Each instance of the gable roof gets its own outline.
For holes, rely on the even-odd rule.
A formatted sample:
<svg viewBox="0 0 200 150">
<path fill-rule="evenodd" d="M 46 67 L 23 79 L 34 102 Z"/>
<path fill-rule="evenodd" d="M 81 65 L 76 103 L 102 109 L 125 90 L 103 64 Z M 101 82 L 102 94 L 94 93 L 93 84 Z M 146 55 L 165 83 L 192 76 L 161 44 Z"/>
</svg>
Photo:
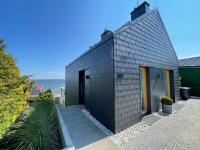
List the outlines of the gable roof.
<svg viewBox="0 0 200 150">
<path fill-rule="evenodd" d="M 165 31 L 167 35 L 171 45 L 173 49 L 174 55 L 175 53 L 177 60 L 178 58 L 172 44 L 166 29 L 159 12 L 157 8 L 152 8 L 154 9 L 150 10 L 137 18 L 132 21 L 129 21 L 123 25 L 113 32 L 111 30 L 112 34 L 111 34 L 103 40 L 101 40 L 97 43 L 93 45 L 95 46 L 90 46 L 90 48 L 85 52 L 81 55 L 66 66 L 67 67 L 69 66 L 76 61 L 87 54 L 95 49 L 101 45 L 108 40 L 109 40 L 117 35 L 118 35 L 122 32 L 134 25 L 141 22 L 143 19 L 149 15 L 150 15 L 156 12 L 160 18 L 160 22 L 161 21 Z"/>
<path fill-rule="evenodd" d="M 139 22 L 147 16 L 156 11 L 159 12 L 157 8 L 152 8 L 154 9 L 150 10 L 137 18 L 132 21 L 129 21 L 127 22 L 123 25 L 114 31 L 114 34 L 118 34 L 125 30 L 131 26 Z"/>
<path fill-rule="evenodd" d="M 151 28 L 154 28 L 158 30 L 160 35 L 162 31 L 162 34 L 165 34 L 161 36 L 164 37 L 165 35 L 166 41 L 161 41 L 161 42 L 164 46 L 169 48 L 170 46 L 170 52 L 168 51 L 170 54 L 171 55 L 176 58 L 176 65 L 178 68 L 178 58 L 172 43 L 170 38 L 166 29 L 163 21 L 161 16 L 160 15 L 159 10 L 156 8 L 153 9 L 148 11 L 139 17 L 130 22 L 128 22 L 113 32 L 113 36 L 115 37 L 116 36 L 123 35 L 123 32 L 130 30 L 128 29 L 133 30 L 133 28 L 140 28 L 140 30 L 148 29 L 146 30 L 151 31 L 147 33 L 149 34 L 153 34 L 153 36 L 151 35 L 153 37 L 155 37 L 154 33 L 153 33 Z M 156 23 L 155 22 L 159 22 L 160 23 L 159 27 L 155 26 Z M 155 23 L 152 23 L 151 27 L 147 26 L 152 22 L 154 22 Z M 141 34 L 139 31 L 138 34 Z M 144 32 L 143 35 L 145 35 L 146 36 Z M 168 45 L 166 43 L 167 41 Z M 161 45 L 160 42 L 159 45 Z M 149 21 L 144 21 L 147 20 Z M 152 39 L 147 39 L 150 40 Z M 141 25 L 141 29 L 140 27 Z M 136 30 L 137 32 L 137 29 Z"/>
<path fill-rule="evenodd" d="M 106 39 L 102 40 L 101 40 L 95 44 L 93 45 L 95 46 L 90 46 L 88 50 L 87 50 L 82 54 L 71 62 L 66 66 L 65 65 L 65 69 L 67 67 L 76 61 L 90 52 L 96 48 L 101 45 L 108 40 L 112 38 L 113 38 L 114 35 L 118 34 L 128 28 L 132 25 L 135 24 L 141 20 L 146 16 L 155 11 L 159 11 L 157 10 L 159 9 L 155 8 L 151 10 L 140 16 L 132 21 L 129 21 L 114 31 L 112 35 L 111 33 Z M 111 30 L 110 32 L 112 32 Z"/>
<path fill-rule="evenodd" d="M 182 67 L 200 67 L 200 56 L 196 57 L 191 57 L 193 58 L 180 59 L 179 61 L 179 66 Z"/>
</svg>

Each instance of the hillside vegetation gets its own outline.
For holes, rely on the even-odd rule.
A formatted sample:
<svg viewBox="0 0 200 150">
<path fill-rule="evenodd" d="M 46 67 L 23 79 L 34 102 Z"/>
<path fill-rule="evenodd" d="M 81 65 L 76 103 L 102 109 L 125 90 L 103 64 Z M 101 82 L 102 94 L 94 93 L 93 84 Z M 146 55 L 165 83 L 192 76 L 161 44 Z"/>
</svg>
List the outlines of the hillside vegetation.
<svg viewBox="0 0 200 150">
<path fill-rule="evenodd" d="M 2 140 L 0 140 L 0 146 L 2 149 L 9 150 L 14 150 L 12 149 L 21 150 L 53 150 L 62 149 L 61 145 L 58 130 L 56 114 L 56 111 L 54 103 L 54 99 L 53 95 L 51 91 L 47 91 L 43 93 L 42 93 L 37 97 L 31 98 L 32 103 L 30 107 L 28 107 L 25 110 L 11 127 L 9 130 L 4 136 Z"/>
<path fill-rule="evenodd" d="M 25 106 L 27 102 L 26 100 L 30 90 L 32 86 L 32 82 L 29 80 L 29 76 L 22 76 L 21 77 L 19 68 L 16 65 L 16 63 L 12 56 L 5 53 L 5 49 L 6 47 L 3 41 L 3 40 L 0 39 L 0 137 L 1 139 L 3 135 L 16 120 L 20 114 L 24 109 Z"/>
</svg>

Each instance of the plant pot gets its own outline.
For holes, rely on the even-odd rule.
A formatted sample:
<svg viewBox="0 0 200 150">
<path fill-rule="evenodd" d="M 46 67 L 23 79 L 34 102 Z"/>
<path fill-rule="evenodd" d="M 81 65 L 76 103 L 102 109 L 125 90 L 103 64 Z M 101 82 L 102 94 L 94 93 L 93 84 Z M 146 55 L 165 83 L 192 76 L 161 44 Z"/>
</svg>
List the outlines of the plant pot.
<svg viewBox="0 0 200 150">
<path fill-rule="evenodd" d="M 164 113 L 171 114 L 172 112 L 172 105 L 168 105 L 162 104 L 162 110 Z"/>
</svg>

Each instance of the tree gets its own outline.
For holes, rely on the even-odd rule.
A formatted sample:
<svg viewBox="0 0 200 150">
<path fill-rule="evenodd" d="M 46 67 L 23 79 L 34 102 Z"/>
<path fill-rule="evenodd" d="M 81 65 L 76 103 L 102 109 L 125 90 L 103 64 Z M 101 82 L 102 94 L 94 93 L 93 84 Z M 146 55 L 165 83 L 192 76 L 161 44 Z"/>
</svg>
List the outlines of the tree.
<svg viewBox="0 0 200 150">
<path fill-rule="evenodd" d="M 3 40 L 0 39 L 0 105 L 0 138 L 6 131 L 9 127 L 16 119 L 24 108 L 26 104 L 26 98 L 32 86 L 32 82 L 29 80 L 29 76 L 20 76 L 20 71 L 18 67 L 17 68 L 16 63 L 12 56 L 5 53 L 5 50 L 6 46 L 3 41 Z"/>
</svg>

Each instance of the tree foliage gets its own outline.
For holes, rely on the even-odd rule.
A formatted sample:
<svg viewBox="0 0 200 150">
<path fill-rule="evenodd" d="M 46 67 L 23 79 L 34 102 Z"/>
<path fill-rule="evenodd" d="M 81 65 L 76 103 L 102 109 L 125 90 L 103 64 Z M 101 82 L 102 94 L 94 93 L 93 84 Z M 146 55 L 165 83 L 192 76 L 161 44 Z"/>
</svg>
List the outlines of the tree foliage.
<svg viewBox="0 0 200 150">
<path fill-rule="evenodd" d="M 29 80 L 29 76 L 22 76 L 21 77 L 19 68 L 16 65 L 16 63 L 12 56 L 5 53 L 5 49 L 6 47 L 3 41 L 3 40 L 0 39 L 0 138 L 6 131 L 10 126 L 16 119 L 24 108 L 26 104 L 26 98 L 32 86 L 32 82 Z"/>
<path fill-rule="evenodd" d="M 44 92 L 39 94 L 39 96 L 34 97 L 30 97 L 26 100 L 28 101 L 31 106 L 33 104 L 31 103 L 39 102 L 45 100 L 43 101 L 48 100 L 53 101 L 54 100 L 54 96 L 50 89 L 49 89 Z"/>
</svg>

